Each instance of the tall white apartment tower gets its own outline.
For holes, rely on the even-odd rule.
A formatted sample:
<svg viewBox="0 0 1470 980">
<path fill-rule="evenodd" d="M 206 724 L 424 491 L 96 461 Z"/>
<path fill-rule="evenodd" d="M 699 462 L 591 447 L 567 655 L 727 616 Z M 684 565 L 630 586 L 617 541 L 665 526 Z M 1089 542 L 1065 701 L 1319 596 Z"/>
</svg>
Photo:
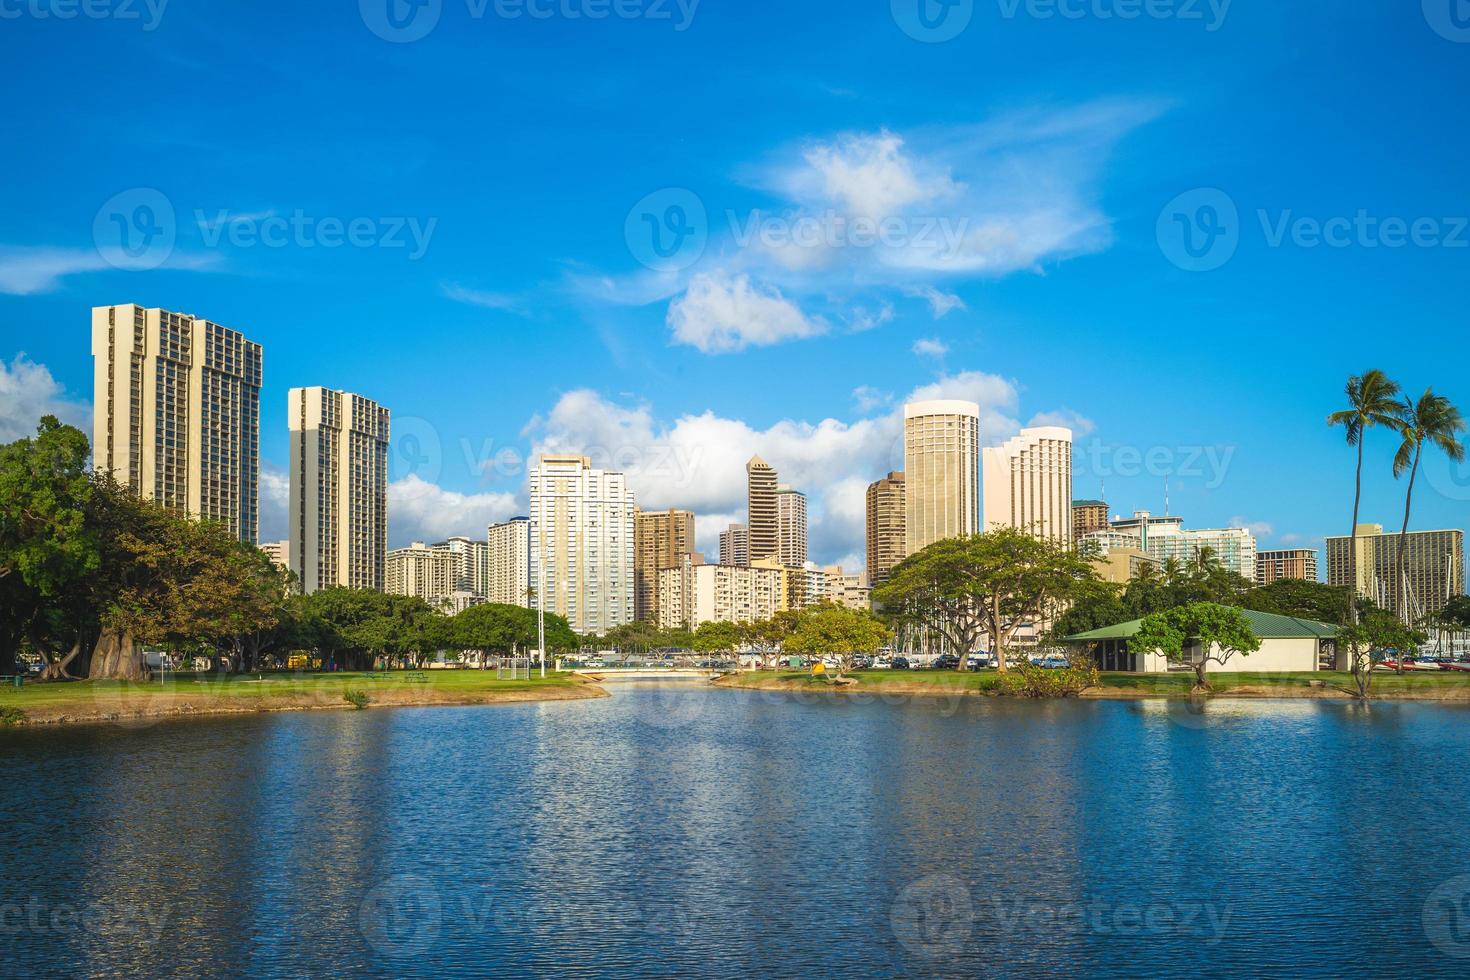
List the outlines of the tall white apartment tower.
<svg viewBox="0 0 1470 980">
<path fill-rule="evenodd" d="M 780 485 L 776 491 L 778 548 L 776 557 L 782 566 L 799 567 L 806 563 L 808 550 L 807 541 L 808 522 L 807 517 L 807 502 L 805 494 L 785 485 Z"/>
<path fill-rule="evenodd" d="M 191 315 L 127 304 L 92 309 L 92 352 L 94 359 L 94 467 L 158 505 L 223 524 L 241 540 L 253 544 L 258 541 L 259 395 L 262 382 L 262 348 L 236 331 Z"/>
<path fill-rule="evenodd" d="M 490 525 L 487 530 L 489 556 L 488 601 L 497 604 L 531 607 L 532 585 L 530 555 L 530 520 L 526 517 L 517 517 L 503 523 Z"/>
<path fill-rule="evenodd" d="M 321 387 L 292 388 L 288 394 L 288 424 L 290 439 L 289 567 L 300 579 L 303 592 L 309 594 L 329 587 L 384 590 L 387 547 L 387 482 L 390 417 L 389 410 L 362 396 Z"/>
<path fill-rule="evenodd" d="M 1072 483 L 1073 435 L 1070 429 L 1059 427 L 1024 428 L 1020 434 L 1000 446 L 983 450 L 983 530 L 1005 526 L 1017 528 L 1070 549 L 1074 545 Z"/>
<path fill-rule="evenodd" d="M 910 556 L 939 540 L 978 533 L 980 516 L 979 464 L 980 460 L 979 405 L 963 400 L 938 400 L 906 404 L 904 438 L 906 497 L 905 553 Z"/>
<path fill-rule="evenodd" d="M 601 633 L 634 621 L 635 501 L 623 474 L 593 468 L 589 459 L 579 455 L 544 455 L 530 471 L 529 488 L 531 531 L 531 586 L 535 591 L 533 605 L 545 602 L 545 610 L 564 616 L 578 634 Z"/>
</svg>

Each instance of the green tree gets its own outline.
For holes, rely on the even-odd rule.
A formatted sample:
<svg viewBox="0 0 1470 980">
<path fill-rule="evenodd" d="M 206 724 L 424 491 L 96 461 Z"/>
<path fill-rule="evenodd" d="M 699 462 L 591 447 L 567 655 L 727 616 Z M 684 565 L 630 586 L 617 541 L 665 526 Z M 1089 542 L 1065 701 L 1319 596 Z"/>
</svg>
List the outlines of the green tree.
<svg viewBox="0 0 1470 980">
<path fill-rule="evenodd" d="M 1458 409 L 1446 398 L 1429 389 L 1416 401 L 1406 399 L 1402 407 L 1400 430 L 1403 439 L 1393 461 L 1393 471 L 1396 478 L 1408 470 L 1409 478 L 1405 501 L 1404 518 L 1397 550 L 1393 590 L 1394 610 L 1407 621 L 1410 596 L 1404 595 L 1407 536 L 1415 484 L 1426 445 L 1436 447 L 1455 463 L 1465 459 L 1465 449 L 1460 437 L 1467 427 Z"/>
<path fill-rule="evenodd" d="M 1451 598 L 1440 614 L 1440 621 L 1443 626 L 1453 630 L 1470 630 L 1470 596 L 1461 595 Z"/>
<path fill-rule="evenodd" d="M 910 623 L 941 635 L 959 655 L 958 670 L 964 670 L 966 659 L 982 635 L 988 635 L 1000 669 L 1007 670 L 1006 651 L 1009 642 L 1023 625 L 1042 623 L 1059 616 L 1069 603 L 1096 588 L 1099 575 L 1087 555 L 1015 528 L 1002 527 L 983 534 L 938 541 L 900 563 L 873 596 L 894 621 Z"/>
<path fill-rule="evenodd" d="M 741 627 L 733 622 L 723 621 L 708 621 L 700 624 L 694 633 L 694 649 L 700 653 L 713 654 L 733 654 L 739 647 L 743 638 Z"/>
<path fill-rule="evenodd" d="M 1375 607 L 1362 612 L 1357 622 L 1343 627 L 1336 640 L 1348 647 L 1358 698 L 1364 700 L 1370 697 L 1373 670 L 1392 653 L 1401 665 L 1406 653 L 1417 648 L 1427 638 L 1425 633 L 1405 623 L 1395 615 Z"/>
<path fill-rule="evenodd" d="M 839 679 L 852 670 L 855 658 L 860 655 L 873 655 L 892 639 L 894 632 L 873 613 L 832 604 L 820 604 L 803 611 L 791 636 L 786 640 L 785 649 L 799 654 L 832 659 L 837 663 Z"/>
<path fill-rule="evenodd" d="M 1348 581 L 1356 582 L 1356 541 L 1361 501 L 1365 435 L 1368 429 L 1378 427 L 1398 432 L 1400 425 L 1399 384 L 1393 381 L 1381 370 L 1371 369 L 1360 375 L 1349 377 L 1345 387 L 1348 408 L 1332 413 L 1328 418 L 1328 425 L 1344 427 L 1347 445 L 1356 449 L 1355 487 L 1348 564 Z M 1348 596 L 1343 599 L 1344 615 L 1349 622 L 1356 622 L 1357 612 Z"/>
<path fill-rule="evenodd" d="M 1350 591 L 1344 586 L 1333 586 L 1314 581 L 1294 579 L 1280 579 L 1270 584 L 1252 589 L 1239 602 L 1246 609 L 1318 621 L 1336 625 L 1347 625 L 1372 604 L 1369 600 L 1359 597 L 1354 609 L 1355 615 L 1349 613 Z"/>
<path fill-rule="evenodd" d="M 1210 663 L 1224 666 L 1235 654 L 1246 655 L 1260 649 L 1260 641 L 1239 609 L 1203 602 L 1175 608 L 1148 616 L 1143 620 L 1137 633 L 1128 641 L 1130 649 L 1140 652 L 1158 651 L 1172 661 L 1186 663 L 1196 671 L 1196 691 L 1208 691 L 1207 670 Z"/>
</svg>

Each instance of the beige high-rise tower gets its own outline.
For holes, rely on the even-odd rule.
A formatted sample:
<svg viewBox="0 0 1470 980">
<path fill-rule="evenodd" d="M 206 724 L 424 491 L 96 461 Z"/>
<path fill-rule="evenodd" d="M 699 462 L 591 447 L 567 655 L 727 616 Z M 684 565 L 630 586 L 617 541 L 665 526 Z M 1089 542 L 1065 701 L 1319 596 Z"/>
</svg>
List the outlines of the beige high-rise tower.
<svg viewBox="0 0 1470 980">
<path fill-rule="evenodd" d="M 789 567 L 798 567 L 806 564 L 808 551 L 807 534 L 807 503 L 805 494 L 785 485 L 778 487 L 776 496 L 778 520 L 778 544 L 777 557 L 781 565 Z"/>
<path fill-rule="evenodd" d="M 594 468 L 589 458 L 578 455 L 543 455 L 529 473 L 533 606 L 543 603 L 546 610 L 566 617 L 574 630 L 582 634 L 605 634 L 608 630 L 634 621 L 634 499 L 623 474 Z"/>
<path fill-rule="evenodd" d="M 387 547 L 387 494 L 390 423 L 389 410 L 362 396 L 321 387 L 293 388 L 288 393 L 288 426 L 290 434 L 289 568 L 299 577 L 304 594 L 332 587 L 384 590 Z"/>
<path fill-rule="evenodd" d="M 1356 559 L 1351 561 L 1353 538 L 1335 536 L 1326 538 L 1328 584 L 1336 586 L 1353 585 L 1358 593 L 1397 615 L 1406 622 L 1417 624 L 1440 613 L 1452 598 L 1465 593 L 1464 532 L 1459 529 L 1410 531 L 1405 542 L 1403 578 L 1399 588 L 1394 587 L 1398 575 L 1399 535 L 1375 524 L 1359 524 L 1356 530 Z"/>
<path fill-rule="evenodd" d="M 963 400 L 936 400 L 905 405 L 904 443 L 906 494 L 905 554 L 910 556 L 939 540 L 977 533 L 979 529 L 980 488 L 979 483 L 979 405 Z"/>
<path fill-rule="evenodd" d="M 886 477 L 869 485 L 866 496 L 866 533 L 867 575 L 869 586 L 876 587 L 887 580 L 893 568 L 906 557 L 906 487 L 904 473 L 891 471 Z"/>
<path fill-rule="evenodd" d="M 1072 462 L 1073 435 L 1070 429 L 1050 426 L 1023 429 L 1020 434 L 1000 446 L 983 450 L 983 530 L 1012 526 L 1069 549 L 1075 545 L 1073 531 Z"/>
<path fill-rule="evenodd" d="M 640 622 L 659 623 L 659 572 L 665 570 L 680 567 L 685 557 L 695 552 L 695 525 L 693 512 L 671 509 L 666 511 L 635 513 L 634 540 L 635 620 Z"/>
<path fill-rule="evenodd" d="M 779 518 L 777 497 L 778 479 L 776 471 L 756 455 L 747 463 L 749 550 L 750 561 L 779 556 Z"/>
<path fill-rule="evenodd" d="M 190 315 L 126 304 L 92 309 L 92 353 L 94 357 L 94 466 L 155 504 L 223 524 L 243 541 L 253 544 L 258 541 L 259 395 L 262 382 L 262 348 L 238 332 Z"/>
</svg>

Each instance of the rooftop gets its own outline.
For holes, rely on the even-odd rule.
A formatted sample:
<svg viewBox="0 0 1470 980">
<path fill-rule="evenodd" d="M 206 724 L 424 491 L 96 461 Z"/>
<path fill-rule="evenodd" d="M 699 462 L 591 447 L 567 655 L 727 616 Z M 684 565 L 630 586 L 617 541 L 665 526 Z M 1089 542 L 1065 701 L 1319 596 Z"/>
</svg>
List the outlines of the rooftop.
<svg viewBox="0 0 1470 980">
<path fill-rule="evenodd" d="M 1260 639 L 1270 639 L 1331 638 L 1337 635 L 1339 627 L 1330 624 L 1299 618 L 1244 609 L 1239 609 L 1249 623 L 1253 633 Z M 1112 626 L 1077 634 L 1064 638 L 1066 642 L 1085 642 L 1131 638 L 1139 632 L 1143 619 L 1137 619 Z"/>
</svg>

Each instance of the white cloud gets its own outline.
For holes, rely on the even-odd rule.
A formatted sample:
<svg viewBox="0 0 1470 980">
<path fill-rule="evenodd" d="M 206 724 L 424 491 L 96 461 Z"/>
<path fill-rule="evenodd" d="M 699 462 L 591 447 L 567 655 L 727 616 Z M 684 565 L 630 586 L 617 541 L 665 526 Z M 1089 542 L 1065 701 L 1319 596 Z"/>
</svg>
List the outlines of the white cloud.
<svg viewBox="0 0 1470 980">
<path fill-rule="evenodd" d="M 96 249 L 0 246 L 0 294 L 31 295 L 53 291 L 59 287 L 64 278 L 77 274 L 115 269 Z M 174 254 L 163 265 L 169 269 L 201 270 L 218 264 L 218 255 L 190 256 Z"/>
<path fill-rule="evenodd" d="M 877 311 L 871 311 L 864 307 L 860 306 L 854 308 L 848 322 L 848 328 L 853 332 L 864 332 L 888 323 L 894 319 L 895 313 L 893 305 L 885 300 Z"/>
<path fill-rule="evenodd" d="M 1096 424 L 1090 419 L 1070 409 L 1062 409 L 1038 413 L 1033 416 L 1027 424 L 1028 427 L 1058 426 L 1072 430 L 1075 439 L 1091 434 L 1096 428 Z"/>
<path fill-rule="evenodd" d="M 942 319 L 950 313 L 956 310 L 963 311 L 969 309 L 959 296 L 952 293 L 945 292 L 931 286 L 919 286 L 906 289 L 905 294 L 912 297 L 926 300 L 930 305 L 933 318 L 937 320 Z"/>
<path fill-rule="evenodd" d="M 263 462 L 259 472 L 259 539 L 263 544 L 289 539 L 289 473 L 275 468 Z"/>
<path fill-rule="evenodd" d="M 626 472 L 640 505 L 650 508 L 680 507 L 700 515 L 697 531 L 702 551 L 714 556 L 718 532 L 733 519 L 742 521 L 745 508 L 745 463 L 757 453 L 779 470 L 780 478 L 808 493 L 812 560 L 827 562 L 863 548 L 864 495 L 868 484 L 891 470 L 903 469 L 902 412 L 899 406 L 880 416 L 850 422 L 829 418 L 814 422 L 786 419 L 760 430 L 742 420 L 722 417 L 710 412 L 661 422 L 647 404 L 621 404 L 586 389 L 564 394 L 548 415 L 532 422 L 533 455 L 543 452 L 579 452 L 589 455 L 597 465 Z M 996 445 L 1018 432 L 1015 410 L 1018 398 L 1014 384 L 1004 379 L 974 371 L 942 378 L 911 393 L 905 401 L 938 398 L 972 399 L 981 405 L 982 440 Z"/>
<path fill-rule="evenodd" d="M 1240 516 L 1231 517 L 1228 523 L 1229 527 L 1246 529 L 1258 538 L 1268 538 L 1274 534 L 1274 526 L 1267 522 L 1251 522 Z"/>
<path fill-rule="evenodd" d="M 892 394 L 864 384 L 853 390 L 852 394 L 856 410 L 861 414 L 865 414 L 892 401 Z"/>
<path fill-rule="evenodd" d="M 909 206 L 954 196 L 960 190 L 945 168 L 933 166 L 905 151 L 905 139 L 885 130 L 876 134 L 847 134 L 830 143 L 817 142 L 805 150 L 803 158 L 809 170 L 791 173 L 789 187 L 797 199 L 824 199 L 840 204 L 851 215 L 881 220 L 899 213 Z"/>
<path fill-rule="evenodd" d="M 942 358 L 950 352 L 947 345 L 937 338 L 922 338 L 913 343 L 912 350 L 914 354 L 923 357 L 929 357 Z"/>
<path fill-rule="evenodd" d="M 432 543 L 457 535 L 482 538 L 489 524 L 506 520 L 519 512 L 515 495 L 507 493 L 465 494 L 446 490 L 413 474 L 389 484 L 388 505 L 390 547 L 402 547 L 416 541 Z"/>
<path fill-rule="evenodd" d="M 47 367 L 29 360 L 24 353 L 18 353 L 8 365 L 0 357 L 0 443 L 9 442 L 34 434 L 42 415 L 55 415 L 60 421 L 78 427 L 91 438 L 92 424 L 90 404 L 84 401 L 69 399 L 60 383 L 55 380 Z"/>
<path fill-rule="evenodd" d="M 775 288 L 754 285 L 745 273 L 731 276 L 718 272 L 713 274 L 698 274 L 691 281 L 685 294 L 670 305 L 666 318 L 675 342 L 692 346 L 706 353 L 722 353 L 741 350 L 751 346 L 767 346 L 790 340 L 812 337 L 826 332 L 827 326 L 821 319 L 810 318 Z"/>
<path fill-rule="evenodd" d="M 524 305 L 518 297 L 506 294 L 473 289 L 454 283 L 446 283 L 441 286 L 441 292 L 445 297 L 457 302 L 484 308 L 516 313 L 524 313 Z"/>
</svg>

